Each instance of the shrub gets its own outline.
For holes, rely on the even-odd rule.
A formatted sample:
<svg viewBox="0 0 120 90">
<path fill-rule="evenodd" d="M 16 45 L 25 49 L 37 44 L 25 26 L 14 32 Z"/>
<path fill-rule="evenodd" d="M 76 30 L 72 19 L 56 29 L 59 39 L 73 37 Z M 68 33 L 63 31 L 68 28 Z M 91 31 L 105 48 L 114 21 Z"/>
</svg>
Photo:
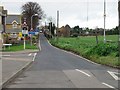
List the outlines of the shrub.
<svg viewBox="0 0 120 90">
<path fill-rule="evenodd" d="M 112 44 L 98 44 L 98 45 L 89 50 L 86 54 L 87 55 L 96 54 L 100 56 L 106 56 L 112 53 L 113 52 L 117 52 L 118 50 L 118 46 L 110 45 Z"/>
<path fill-rule="evenodd" d="M 78 33 L 74 33 L 71 37 L 78 37 Z"/>
</svg>

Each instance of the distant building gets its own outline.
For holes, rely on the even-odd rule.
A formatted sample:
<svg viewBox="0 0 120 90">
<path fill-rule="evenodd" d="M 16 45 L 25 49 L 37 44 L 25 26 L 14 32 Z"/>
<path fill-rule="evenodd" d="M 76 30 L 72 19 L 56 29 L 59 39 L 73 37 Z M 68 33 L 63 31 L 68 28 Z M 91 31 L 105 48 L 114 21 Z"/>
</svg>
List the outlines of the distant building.
<svg viewBox="0 0 120 90">
<path fill-rule="evenodd" d="M 6 32 L 21 32 L 22 31 L 21 26 L 22 25 L 21 22 L 21 15 L 8 15 L 6 19 Z"/>
<path fill-rule="evenodd" d="M 68 37 L 70 36 L 70 33 L 71 29 L 69 25 L 64 26 L 66 27 L 62 26 L 59 30 L 59 36 Z"/>
</svg>

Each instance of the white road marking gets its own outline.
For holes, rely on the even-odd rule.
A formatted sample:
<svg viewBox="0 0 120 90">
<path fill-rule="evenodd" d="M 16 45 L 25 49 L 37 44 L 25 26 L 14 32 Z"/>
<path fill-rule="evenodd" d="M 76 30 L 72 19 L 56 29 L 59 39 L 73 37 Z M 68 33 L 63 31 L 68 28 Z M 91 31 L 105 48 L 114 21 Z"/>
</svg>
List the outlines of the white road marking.
<svg viewBox="0 0 120 90">
<path fill-rule="evenodd" d="M 52 45 L 51 44 L 48 40 L 47 40 L 49 44 L 50 45 L 54 48 L 58 50 L 60 50 L 73 55 L 80 58 L 85 60 L 93 64 L 98 65 L 100 66 L 101 64 L 96 63 L 83 57 L 73 53 L 69 51 L 66 51 L 62 49 L 56 47 Z"/>
<path fill-rule="evenodd" d="M 102 84 L 105 85 L 110 88 L 116 88 L 108 84 L 103 82 Z"/>
<path fill-rule="evenodd" d="M 106 71 L 116 80 L 120 80 L 120 78 L 114 74 L 118 74 L 118 72 Z"/>
<path fill-rule="evenodd" d="M 31 56 L 33 54 L 31 53 L 27 56 Z"/>
<path fill-rule="evenodd" d="M 39 47 L 41 51 L 40 39 L 39 40 Z"/>
<path fill-rule="evenodd" d="M 10 57 L 12 55 L 1 55 L 5 57 Z"/>
<path fill-rule="evenodd" d="M 89 77 L 90 77 L 92 76 L 83 71 L 78 69 L 75 69 L 75 70 L 84 74 Z"/>
<path fill-rule="evenodd" d="M 32 61 L 35 61 L 35 56 L 36 58 L 37 53 L 35 53 Z"/>
</svg>

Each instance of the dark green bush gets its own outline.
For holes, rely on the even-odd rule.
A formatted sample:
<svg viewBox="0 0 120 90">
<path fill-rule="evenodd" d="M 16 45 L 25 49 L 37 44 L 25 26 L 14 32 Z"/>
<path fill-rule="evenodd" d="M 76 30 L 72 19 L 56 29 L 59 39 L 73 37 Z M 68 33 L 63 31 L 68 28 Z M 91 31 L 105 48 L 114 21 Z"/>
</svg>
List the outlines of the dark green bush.
<svg viewBox="0 0 120 90">
<path fill-rule="evenodd" d="M 100 56 L 106 56 L 112 53 L 113 52 L 117 52 L 118 50 L 118 46 L 115 46 L 110 44 L 106 44 L 100 43 L 102 44 L 99 44 L 94 47 L 87 52 L 86 55 L 96 54 Z"/>
<path fill-rule="evenodd" d="M 72 33 L 74 34 L 70 37 L 78 37 L 78 33 Z"/>
</svg>

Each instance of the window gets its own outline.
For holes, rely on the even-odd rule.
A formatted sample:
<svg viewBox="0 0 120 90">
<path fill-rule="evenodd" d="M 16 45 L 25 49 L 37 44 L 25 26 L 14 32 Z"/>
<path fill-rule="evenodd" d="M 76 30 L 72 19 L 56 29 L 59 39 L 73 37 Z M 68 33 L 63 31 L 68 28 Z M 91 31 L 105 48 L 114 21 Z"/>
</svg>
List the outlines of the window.
<svg viewBox="0 0 120 90">
<path fill-rule="evenodd" d="M 17 28 L 17 23 L 13 23 L 13 28 Z"/>
</svg>

